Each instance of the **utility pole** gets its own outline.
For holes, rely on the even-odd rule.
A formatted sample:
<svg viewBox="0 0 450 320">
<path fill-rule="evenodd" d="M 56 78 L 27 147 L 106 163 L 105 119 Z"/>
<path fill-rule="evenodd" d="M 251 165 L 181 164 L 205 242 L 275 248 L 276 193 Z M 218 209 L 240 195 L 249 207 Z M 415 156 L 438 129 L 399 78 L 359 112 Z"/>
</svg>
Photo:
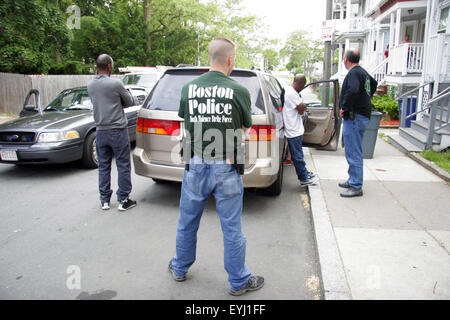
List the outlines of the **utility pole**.
<svg viewBox="0 0 450 320">
<path fill-rule="evenodd" d="M 331 39 L 326 41 L 325 40 L 324 51 L 324 59 L 323 76 L 323 80 L 329 80 L 331 76 Z M 332 20 L 332 0 L 326 0 L 326 20 Z"/>
<path fill-rule="evenodd" d="M 150 56 L 151 52 L 151 24 L 152 9 L 151 5 L 152 5 L 151 0 L 144 0 L 143 5 L 144 15 L 147 26 L 147 45 L 146 49 L 147 49 L 146 55 L 147 53 L 146 66 L 151 66 L 151 60 Z"/>
</svg>

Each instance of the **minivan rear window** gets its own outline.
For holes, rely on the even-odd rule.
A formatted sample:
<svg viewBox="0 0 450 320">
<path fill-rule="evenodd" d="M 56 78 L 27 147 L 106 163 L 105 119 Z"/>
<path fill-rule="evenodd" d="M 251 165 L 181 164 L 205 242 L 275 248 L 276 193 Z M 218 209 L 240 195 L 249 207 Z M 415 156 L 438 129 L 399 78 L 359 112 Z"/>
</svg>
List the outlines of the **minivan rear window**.
<svg viewBox="0 0 450 320">
<path fill-rule="evenodd" d="M 203 74 L 195 70 L 194 71 L 190 71 L 167 73 L 162 77 L 149 95 L 144 105 L 144 108 L 152 110 L 174 111 L 178 112 L 181 95 L 182 87 L 188 82 Z M 260 115 L 265 113 L 265 108 L 259 81 L 256 75 L 247 73 L 234 73 L 230 76 L 249 90 L 251 97 L 251 109 L 253 115 Z"/>
</svg>

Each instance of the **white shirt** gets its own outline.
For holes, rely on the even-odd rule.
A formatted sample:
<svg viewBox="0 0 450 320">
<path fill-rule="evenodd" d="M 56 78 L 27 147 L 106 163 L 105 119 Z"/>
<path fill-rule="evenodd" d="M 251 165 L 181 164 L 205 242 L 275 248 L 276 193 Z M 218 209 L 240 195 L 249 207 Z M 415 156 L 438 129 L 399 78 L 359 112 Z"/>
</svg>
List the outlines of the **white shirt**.
<svg viewBox="0 0 450 320">
<path fill-rule="evenodd" d="M 302 104 L 302 99 L 292 86 L 285 86 L 285 99 L 284 106 L 282 112 L 285 130 L 285 136 L 288 138 L 292 138 L 304 135 L 304 128 L 303 124 L 302 117 L 298 112 L 296 108 L 301 102 Z"/>
</svg>

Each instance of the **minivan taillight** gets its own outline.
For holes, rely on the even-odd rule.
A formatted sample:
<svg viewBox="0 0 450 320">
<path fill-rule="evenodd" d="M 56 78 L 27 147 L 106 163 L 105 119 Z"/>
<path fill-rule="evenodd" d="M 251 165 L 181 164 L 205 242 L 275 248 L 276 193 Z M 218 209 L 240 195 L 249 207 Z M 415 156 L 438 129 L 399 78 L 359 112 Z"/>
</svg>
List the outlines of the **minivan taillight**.
<svg viewBox="0 0 450 320">
<path fill-rule="evenodd" d="M 138 118 L 137 123 L 137 132 L 149 134 L 177 136 L 180 134 L 180 122 L 178 121 L 162 120 L 158 120 Z"/>
<path fill-rule="evenodd" d="M 271 141 L 275 138 L 276 134 L 275 130 L 275 126 L 267 125 L 255 125 L 253 126 L 252 126 L 249 133 L 250 137 L 249 141 Z"/>
</svg>

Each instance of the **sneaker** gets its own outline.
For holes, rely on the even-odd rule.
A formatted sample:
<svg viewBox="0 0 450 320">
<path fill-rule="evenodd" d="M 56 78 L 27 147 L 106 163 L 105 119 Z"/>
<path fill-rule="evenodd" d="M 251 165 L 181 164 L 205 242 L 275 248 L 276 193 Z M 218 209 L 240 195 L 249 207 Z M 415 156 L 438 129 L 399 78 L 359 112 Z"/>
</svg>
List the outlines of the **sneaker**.
<svg viewBox="0 0 450 320">
<path fill-rule="evenodd" d="M 109 202 L 104 202 L 102 205 L 102 210 L 109 210 L 110 208 Z"/>
<path fill-rule="evenodd" d="M 304 187 L 317 184 L 317 183 L 319 180 L 318 176 L 316 175 L 314 176 L 308 176 L 308 179 L 303 181 L 300 181 L 301 186 Z"/>
<path fill-rule="evenodd" d="M 229 289 L 229 294 L 235 296 L 239 296 L 244 294 L 247 292 L 251 291 L 255 291 L 263 287 L 264 283 L 264 278 L 260 276 L 251 276 L 247 283 L 240 289 L 238 290 Z"/>
<path fill-rule="evenodd" d="M 308 174 L 309 178 L 314 178 L 319 176 L 315 173 L 311 172 L 308 171 Z"/>
<path fill-rule="evenodd" d="M 186 280 L 186 275 L 181 276 L 177 276 L 175 272 L 172 267 L 172 260 L 170 260 L 168 267 L 169 272 L 171 272 L 172 276 L 175 281 L 181 282 Z"/>
<path fill-rule="evenodd" d="M 120 211 L 125 211 L 134 207 L 137 205 L 137 202 L 128 197 L 128 198 L 120 202 L 118 209 Z"/>
</svg>

